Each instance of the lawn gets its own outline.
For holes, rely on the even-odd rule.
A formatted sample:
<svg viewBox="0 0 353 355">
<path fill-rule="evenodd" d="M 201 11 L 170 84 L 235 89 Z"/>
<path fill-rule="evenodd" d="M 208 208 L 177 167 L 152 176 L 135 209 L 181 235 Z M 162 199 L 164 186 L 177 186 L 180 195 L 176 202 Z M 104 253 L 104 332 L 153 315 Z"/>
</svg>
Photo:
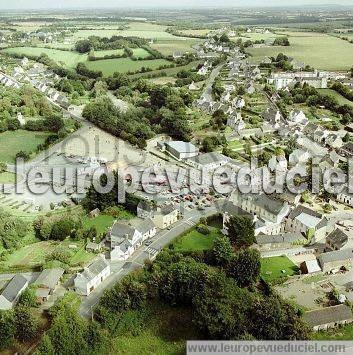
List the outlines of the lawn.
<svg viewBox="0 0 353 355">
<path fill-rule="evenodd" d="M 93 53 L 96 58 L 103 58 L 104 56 L 117 55 L 122 55 L 124 54 L 124 50 L 122 49 L 115 49 L 113 50 L 106 50 L 94 51 L 94 53 Z M 145 50 L 146 49 L 140 48 L 132 48 L 133 54 L 135 57 L 140 58 L 146 58 L 150 56 L 150 53 Z"/>
<path fill-rule="evenodd" d="M 275 56 L 279 53 L 283 53 L 307 64 L 315 68 L 325 70 L 346 70 L 350 69 L 352 65 L 353 49 L 353 45 L 338 38 L 323 34 L 299 32 L 286 32 L 289 36 L 290 46 L 286 47 L 280 47 L 249 48 L 248 52 L 252 55 L 255 62 L 260 62 L 266 57 Z"/>
<path fill-rule="evenodd" d="M 319 91 L 322 93 L 330 96 L 337 99 L 340 105 L 348 105 L 353 107 L 353 102 L 347 99 L 340 94 L 334 90 L 330 89 L 320 89 Z"/>
<path fill-rule="evenodd" d="M 14 48 L 7 48 L 1 51 L 6 53 L 15 54 L 19 54 L 29 56 L 39 56 L 44 53 L 48 55 L 51 59 L 67 68 L 72 68 L 76 67 L 77 63 L 82 62 L 87 62 L 87 54 L 80 54 L 76 52 L 72 51 L 65 51 L 57 49 L 53 49 L 36 47 L 16 47 Z"/>
<path fill-rule="evenodd" d="M 16 175 L 14 173 L 6 172 L 2 172 L 4 173 L 0 173 L 0 183 L 2 184 L 6 184 L 15 183 L 16 179 Z"/>
<path fill-rule="evenodd" d="M 323 331 L 315 332 L 312 337 L 313 340 L 352 340 L 353 338 L 353 324 L 349 324 L 342 327 L 334 328 L 327 331 Z"/>
<path fill-rule="evenodd" d="M 212 248 L 214 240 L 220 233 L 219 230 L 215 229 L 210 232 L 210 234 L 206 235 L 200 233 L 195 229 L 186 234 L 176 239 L 177 240 L 173 243 L 174 247 L 174 250 L 185 251 L 197 251 L 208 250 Z"/>
<path fill-rule="evenodd" d="M 271 283 L 281 281 L 281 279 L 285 280 L 288 276 L 292 276 L 298 273 L 298 267 L 290 260 L 285 256 L 277 256 L 279 257 L 261 258 L 261 275 L 264 280 Z M 282 272 L 284 269 L 285 273 Z"/>
<path fill-rule="evenodd" d="M 143 67 L 154 69 L 156 69 L 161 66 L 171 64 L 169 61 L 163 59 L 149 60 L 144 60 L 134 61 L 129 58 L 118 58 L 120 59 L 115 59 L 99 60 L 86 63 L 88 68 L 92 70 L 102 71 L 104 76 L 108 76 L 112 75 L 116 72 L 125 73 L 131 71 L 135 71 L 140 69 Z"/>
<path fill-rule="evenodd" d="M 34 132 L 22 130 L 15 131 L 7 131 L 0 134 L 0 161 L 5 162 L 9 162 L 13 163 L 15 159 L 16 153 L 22 150 L 30 154 L 36 151 L 37 146 L 45 141 L 49 134 L 41 132 Z"/>
<path fill-rule="evenodd" d="M 111 216 L 101 214 L 98 217 L 94 218 L 84 217 L 83 221 L 83 228 L 88 229 L 94 226 L 96 227 L 98 234 L 100 234 L 106 232 L 109 227 L 111 227 L 115 219 Z"/>
<path fill-rule="evenodd" d="M 201 335 L 198 332 L 192 321 L 192 312 L 184 308 L 172 307 L 160 303 L 158 304 L 149 304 L 147 310 L 130 311 L 125 313 L 122 318 L 118 327 L 119 336 L 113 339 L 112 353 L 117 354 L 151 354 L 162 355 L 181 354 L 185 353 L 186 340 L 191 339 L 201 339 Z"/>
</svg>

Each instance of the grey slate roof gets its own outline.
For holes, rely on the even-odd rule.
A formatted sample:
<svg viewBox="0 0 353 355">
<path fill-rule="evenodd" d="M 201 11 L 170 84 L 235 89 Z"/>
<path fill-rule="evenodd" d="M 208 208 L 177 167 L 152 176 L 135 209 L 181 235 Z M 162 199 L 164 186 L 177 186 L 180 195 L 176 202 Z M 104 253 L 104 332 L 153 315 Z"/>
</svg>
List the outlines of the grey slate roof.
<svg viewBox="0 0 353 355">
<path fill-rule="evenodd" d="M 313 327 L 315 326 L 324 325 L 331 323 L 343 321 L 352 321 L 353 319 L 352 310 L 347 306 L 343 304 L 324 308 L 306 312 L 303 317 L 306 322 Z"/>
<path fill-rule="evenodd" d="M 15 275 L 7 285 L 1 294 L 2 296 L 10 302 L 14 302 L 16 298 L 17 298 L 20 291 L 21 291 L 28 281 L 24 276 L 20 275 Z"/>
<path fill-rule="evenodd" d="M 141 234 L 144 234 L 156 227 L 155 226 L 154 222 L 149 218 L 145 220 L 136 228 Z"/>
<path fill-rule="evenodd" d="M 170 205 L 165 205 L 161 206 L 159 210 L 156 212 L 163 215 L 167 215 L 171 213 L 176 209 L 174 205 L 168 204 Z"/>
<path fill-rule="evenodd" d="M 299 240 L 301 241 L 305 241 L 306 239 L 299 233 L 283 233 L 285 234 L 275 235 L 270 235 L 260 234 L 256 236 L 256 243 L 260 245 L 267 244 L 275 244 L 288 243 L 292 243 Z"/>
<path fill-rule="evenodd" d="M 330 244 L 334 246 L 338 249 L 340 249 L 347 243 L 348 239 L 348 236 L 340 229 L 338 228 L 333 231 L 327 236 L 326 241 Z"/>
<path fill-rule="evenodd" d="M 50 289 L 54 289 L 61 277 L 64 273 L 64 270 L 61 268 L 56 268 L 54 269 L 47 269 L 42 271 L 42 272 L 37 279 L 35 283 L 40 286 L 42 286 L 46 287 Z"/>
<path fill-rule="evenodd" d="M 120 238 L 124 238 L 127 236 L 132 237 L 134 233 L 134 229 L 130 226 L 122 223 L 114 223 L 114 224 L 111 230 L 111 237 Z"/>
<path fill-rule="evenodd" d="M 325 263 L 339 261 L 344 261 L 349 259 L 353 259 L 353 249 L 342 249 L 344 250 L 340 250 L 324 253 L 319 256 L 320 265 L 323 266 Z"/>
<path fill-rule="evenodd" d="M 277 214 L 281 211 L 284 206 L 283 202 L 269 196 L 265 194 L 255 195 L 257 194 L 241 194 L 241 198 L 244 199 L 253 200 L 253 203 L 258 206 L 273 214 Z"/>
<path fill-rule="evenodd" d="M 91 280 L 98 275 L 109 265 L 106 259 L 102 257 L 100 257 L 97 259 L 87 267 L 84 270 L 80 275 L 88 280 Z"/>
</svg>

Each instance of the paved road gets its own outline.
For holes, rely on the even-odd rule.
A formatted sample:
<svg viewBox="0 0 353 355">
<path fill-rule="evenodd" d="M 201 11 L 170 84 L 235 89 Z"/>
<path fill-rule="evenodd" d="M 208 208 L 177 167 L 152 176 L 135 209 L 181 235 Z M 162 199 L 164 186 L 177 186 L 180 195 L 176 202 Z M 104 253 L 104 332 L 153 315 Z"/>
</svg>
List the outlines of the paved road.
<svg viewBox="0 0 353 355">
<path fill-rule="evenodd" d="M 203 92 L 201 97 L 202 97 L 208 101 L 213 101 L 212 92 L 212 86 L 215 80 L 218 76 L 224 64 L 221 64 L 214 68 L 210 74 L 210 75 L 206 81 L 206 84 Z"/>
<path fill-rule="evenodd" d="M 195 226 L 201 217 L 206 217 L 214 214 L 218 212 L 218 205 L 214 205 L 214 206 L 203 211 L 193 210 L 185 211 L 184 218 L 175 223 L 171 229 L 161 231 L 152 239 L 152 243 L 147 247 L 144 245 L 135 252 L 126 262 L 114 263 L 111 264 L 111 275 L 94 291 L 88 296 L 84 298 L 81 303 L 79 312 L 81 316 L 88 318 L 92 317 L 92 310 L 99 301 L 105 290 L 111 288 L 116 282 L 120 280 L 126 275 L 132 271 L 141 267 L 144 265 L 145 260 L 152 259 L 156 256 L 156 253 L 149 253 L 149 251 L 159 251 L 167 245 L 178 236 L 189 229 Z"/>
</svg>

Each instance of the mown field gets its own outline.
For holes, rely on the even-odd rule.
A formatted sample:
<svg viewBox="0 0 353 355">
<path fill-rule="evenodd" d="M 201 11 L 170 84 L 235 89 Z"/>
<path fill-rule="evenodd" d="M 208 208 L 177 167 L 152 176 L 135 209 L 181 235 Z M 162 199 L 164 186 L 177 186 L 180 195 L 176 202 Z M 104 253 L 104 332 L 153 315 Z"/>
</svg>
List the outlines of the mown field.
<svg viewBox="0 0 353 355">
<path fill-rule="evenodd" d="M 116 72 L 125 73 L 129 71 L 135 71 L 140 69 L 143 67 L 154 69 L 156 69 L 161 66 L 171 64 L 166 60 L 162 59 L 150 60 L 144 60 L 134 61 L 129 58 L 121 58 L 117 59 L 112 59 L 93 61 L 86 63 L 87 67 L 92 70 L 98 70 L 102 71 L 104 76 L 109 76 Z"/>
<path fill-rule="evenodd" d="M 188 39 L 184 39 L 179 37 L 180 38 L 178 41 L 178 37 L 174 37 L 176 38 L 172 40 L 159 40 L 152 44 L 151 43 L 151 47 L 157 50 L 163 54 L 164 55 L 171 55 L 175 52 L 193 52 L 196 50 L 192 47 L 198 44 L 202 43 L 202 40 L 189 38 Z"/>
<path fill-rule="evenodd" d="M 57 49 L 42 48 L 36 47 L 16 47 L 14 48 L 7 48 L 3 50 L 3 52 L 13 54 L 18 54 L 28 56 L 39 56 L 42 54 L 48 55 L 51 59 L 67 68 L 72 68 L 76 67 L 77 63 L 87 61 L 87 54 L 80 54 L 76 52 L 72 51 L 65 51 Z"/>
<path fill-rule="evenodd" d="M 279 257 L 261 258 L 261 275 L 264 280 L 268 282 L 277 282 L 281 280 L 281 279 L 285 280 L 288 276 L 292 276 L 298 273 L 298 267 L 289 259 L 285 256 L 277 256 Z"/>
<path fill-rule="evenodd" d="M 41 132 L 33 132 L 22 130 L 18 130 L 16 131 L 7 131 L 0 134 L 0 161 L 5 162 L 13 163 L 15 159 L 16 153 L 22 150 L 30 154 L 36 151 L 37 146 L 45 141 L 49 134 Z"/>
<path fill-rule="evenodd" d="M 285 47 L 279 46 L 275 47 L 255 48 L 249 48 L 248 51 L 252 56 L 253 61 L 260 62 L 266 57 L 275 56 L 279 53 L 283 53 L 307 64 L 315 68 L 325 70 L 347 70 L 352 67 L 353 49 L 353 44 L 351 44 L 338 38 L 324 34 L 301 32 L 284 32 L 283 34 L 289 35 L 290 47 Z"/>
</svg>

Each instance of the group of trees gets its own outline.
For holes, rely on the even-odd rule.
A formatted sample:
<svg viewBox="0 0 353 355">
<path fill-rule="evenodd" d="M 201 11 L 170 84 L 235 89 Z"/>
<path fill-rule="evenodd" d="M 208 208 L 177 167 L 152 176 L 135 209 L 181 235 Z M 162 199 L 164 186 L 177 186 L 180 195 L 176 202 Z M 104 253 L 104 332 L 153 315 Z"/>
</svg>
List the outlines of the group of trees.
<svg viewBox="0 0 353 355">
<path fill-rule="evenodd" d="M 201 75 L 191 70 L 189 70 L 183 69 L 177 73 L 177 78 L 175 85 L 179 87 L 186 86 L 184 85 L 189 85 L 193 82 L 198 82 L 204 80 L 204 77 Z"/>
<path fill-rule="evenodd" d="M 135 37 L 129 37 L 117 36 L 115 35 L 109 38 L 105 37 L 91 36 L 89 38 L 76 42 L 75 47 L 76 51 L 80 53 L 88 53 L 92 50 L 102 50 L 132 48 L 136 48 L 148 45 L 148 43 L 146 39 Z"/>
<path fill-rule="evenodd" d="M 130 82 L 123 74 L 112 78 L 108 85 L 114 87 L 121 85 L 118 90 L 118 94 L 127 94 L 137 98 L 134 104 L 135 108 L 131 109 L 123 113 L 116 107 L 108 97 L 102 96 L 98 97 L 87 104 L 83 111 L 83 116 L 103 129 L 141 148 L 145 148 L 146 140 L 151 138 L 157 133 L 167 133 L 173 135 L 174 139 L 189 140 L 191 132 L 188 122 L 186 106 L 191 104 L 192 100 L 191 96 L 186 90 L 157 85 L 140 80 L 129 86 Z"/>
<path fill-rule="evenodd" d="M 290 46 L 290 43 L 288 37 L 284 36 L 282 37 L 276 37 L 276 38 L 273 44 L 275 46 Z"/>
<path fill-rule="evenodd" d="M 40 323 L 38 317 L 34 315 L 33 308 L 37 306 L 36 302 L 35 291 L 31 288 L 27 288 L 21 295 L 17 305 L 13 310 L 0 311 L 0 351 L 10 348 L 14 343 L 15 341 L 24 342 L 35 339 L 38 334 Z"/>
<path fill-rule="evenodd" d="M 348 87 L 339 82 L 336 82 L 332 85 L 331 89 L 335 90 L 337 92 L 347 99 L 351 101 L 353 101 L 353 91 Z"/>
<path fill-rule="evenodd" d="M 21 244 L 22 240 L 28 232 L 28 224 L 21 219 L 15 217 L 1 209 L 0 210 L 0 243 L 1 249 L 10 250 L 14 250 Z"/>
<path fill-rule="evenodd" d="M 125 313 L 133 311 L 143 312 L 147 305 L 155 302 L 162 303 L 182 309 L 192 309 L 192 319 L 201 336 L 210 339 L 247 339 L 278 340 L 309 339 L 309 329 L 301 320 L 299 312 L 281 298 L 267 284 L 259 287 L 260 263 L 260 256 L 258 251 L 244 247 L 238 248 L 235 252 L 231 240 L 233 231 L 229 230 L 229 237 L 223 236 L 216 238 L 212 250 L 202 253 L 179 253 L 171 249 L 160 253 L 153 264 L 148 264 L 143 272 L 128 276 L 104 294 L 95 311 L 95 318 L 106 328 L 113 332 L 120 328 L 119 323 Z M 250 241 L 247 231 L 242 238 L 232 238 L 245 247 Z M 238 222 L 240 226 L 251 229 L 247 222 Z"/>
</svg>

